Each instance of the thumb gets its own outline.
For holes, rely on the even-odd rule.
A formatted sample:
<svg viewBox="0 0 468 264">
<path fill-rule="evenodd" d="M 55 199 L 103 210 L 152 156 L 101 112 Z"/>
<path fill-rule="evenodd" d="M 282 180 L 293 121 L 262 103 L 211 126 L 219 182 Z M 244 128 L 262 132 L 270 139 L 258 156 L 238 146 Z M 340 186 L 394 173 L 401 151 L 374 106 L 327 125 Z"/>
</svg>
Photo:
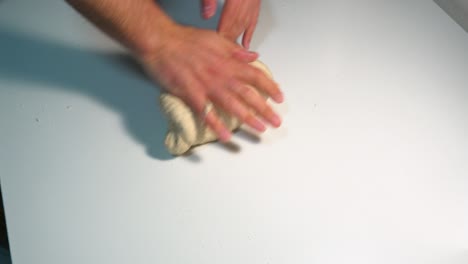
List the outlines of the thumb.
<svg viewBox="0 0 468 264">
<path fill-rule="evenodd" d="M 204 19 L 208 19 L 212 17 L 215 14 L 217 6 L 217 0 L 201 0 L 201 12 L 202 16 Z"/>
</svg>

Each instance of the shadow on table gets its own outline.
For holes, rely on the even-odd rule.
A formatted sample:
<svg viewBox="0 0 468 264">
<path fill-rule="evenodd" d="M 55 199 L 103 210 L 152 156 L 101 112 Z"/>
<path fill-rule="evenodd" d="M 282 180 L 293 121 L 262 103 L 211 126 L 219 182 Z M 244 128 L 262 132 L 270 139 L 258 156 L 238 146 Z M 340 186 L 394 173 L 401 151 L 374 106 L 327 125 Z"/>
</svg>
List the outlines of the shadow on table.
<svg viewBox="0 0 468 264">
<path fill-rule="evenodd" d="M 131 136 L 146 147 L 148 155 L 157 159 L 166 160 L 172 157 L 166 150 L 163 144 L 163 140 L 167 126 L 165 120 L 159 110 L 156 100 L 159 92 L 154 83 L 147 79 L 137 64 L 130 56 L 123 54 L 108 54 L 79 49 L 65 44 L 43 40 L 30 36 L 10 31 L 0 27 L 0 78 L 26 81 L 31 82 L 45 84 L 51 89 L 65 90 L 69 92 L 83 94 L 93 98 L 116 111 L 123 116 L 126 129 Z"/>
<path fill-rule="evenodd" d="M 31 82 L 45 84 L 52 89 L 60 89 L 89 96 L 120 113 L 123 117 L 127 131 L 132 137 L 145 146 L 149 156 L 162 160 L 167 160 L 173 158 L 165 149 L 163 142 L 167 125 L 165 120 L 158 108 L 156 101 L 159 91 L 155 84 L 146 78 L 138 64 L 129 56 L 125 54 L 111 54 L 100 52 L 95 52 L 67 45 L 63 43 L 46 40 L 16 32 L 0 26 L 0 78 L 26 81 Z M 217 15 L 209 20 L 203 20 L 200 16 L 199 7 L 200 1 L 186 0 L 173 1 L 169 0 L 160 0 L 160 4 L 173 19 L 182 24 L 188 24 L 199 28 L 216 29 L 219 20 L 222 6 L 218 6 Z M 269 6 L 264 4 L 267 23 L 273 24 Z M 265 27 L 266 30 L 257 30 L 257 34 L 264 38 L 271 27 Z M 230 151 L 239 152 L 231 147 Z"/>
<path fill-rule="evenodd" d="M 0 185 L 0 263 L 11 263 L 11 260 L 9 252 L 9 243 L 7 231 L 5 214 L 1 184 Z"/>
</svg>

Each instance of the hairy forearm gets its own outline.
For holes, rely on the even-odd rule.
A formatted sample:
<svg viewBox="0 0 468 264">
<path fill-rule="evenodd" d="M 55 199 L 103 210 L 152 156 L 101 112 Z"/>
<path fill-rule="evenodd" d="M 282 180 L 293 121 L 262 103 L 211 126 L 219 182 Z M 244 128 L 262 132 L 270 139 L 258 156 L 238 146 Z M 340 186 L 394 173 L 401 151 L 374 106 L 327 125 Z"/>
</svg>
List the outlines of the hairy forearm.
<svg viewBox="0 0 468 264">
<path fill-rule="evenodd" d="M 160 8 L 153 0 L 65 0 L 74 8 L 99 28 L 131 50 L 135 54 L 142 56 L 153 51 L 164 42 L 164 38 L 167 33 L 174 24 L 174 23 Z"/>
</svg>

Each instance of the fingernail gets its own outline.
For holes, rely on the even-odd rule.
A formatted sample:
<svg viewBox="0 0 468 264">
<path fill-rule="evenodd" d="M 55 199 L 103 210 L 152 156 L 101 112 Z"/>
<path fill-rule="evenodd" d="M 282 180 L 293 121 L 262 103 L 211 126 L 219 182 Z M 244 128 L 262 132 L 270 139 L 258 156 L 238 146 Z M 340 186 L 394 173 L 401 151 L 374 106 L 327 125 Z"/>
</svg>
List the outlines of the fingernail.
<svg viewBox="0 0 468 264">
<path fill-rule="evenodd" d="M 281 120 L 279 116 L 275 114 L 271 119 L 272 120 L 270 120 L 273 126 L 278 127 L 281 125 Z"/>
<path fill-rule="evenodd" d="M 275 94 L 273 98 L 276 103 L 282 103 L 284 100 L 284 95 L 282 93 L 279 93 Z"/>
<path fill-rule="evenodd" d="M 257 131 L 262 132 L 264 132 L 266 129 L 265 125 L 261 122 L 259 120 L 255 120 L 254 123 L 254 127 Z"/>
<path fill-rule="evenodd" d="M 227 131 L 223 131 L 220 136 L 220 141 L 225 142 L 229 141 L 231 136 L 231 133 Z"/>
<path fill-rule="evenodd" d="M 257 53 L 253 51 L 249 51 L 249 50 L 245 48 L 241 48 L 240 51 L 241 52 L 245 54 L 252 55 L 256 55 Z"/>
<path fill-rule="evenodd" d="M 206 18 L 208 18 L 212 16 L 213 14 L 213 6 L 211 5 L 207 5 L 203 7 L 203 16 Z"/>
</svg>

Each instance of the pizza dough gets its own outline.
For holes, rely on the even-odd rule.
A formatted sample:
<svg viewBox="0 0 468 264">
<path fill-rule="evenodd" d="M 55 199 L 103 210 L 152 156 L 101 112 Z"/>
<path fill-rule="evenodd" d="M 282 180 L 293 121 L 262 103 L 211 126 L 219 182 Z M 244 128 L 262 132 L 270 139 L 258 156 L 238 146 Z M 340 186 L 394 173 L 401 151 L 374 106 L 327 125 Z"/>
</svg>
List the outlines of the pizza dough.
<svg viewBox="0 0 468 264">
<path fill-rule="evenodd" d="M 192 147 L 214 141 L 218 139 L 215 133 L 209 128 L 206 125 L 201 118 L 197 115 L 179 98 L 168 93 L 162 93 L 159 98 L 161 110 L 168 120 L 168 129 L 165 140 L 165 145 L 168 151 L 173 155 L 181 155 L 188 151 Z M 234 117 L 228 114 L 215 106 L 213 109 L 231 132 L 232 131 L 240 127 L 241 123 Z M 272 78 L 271 72 L 269 70 L 261 61 L 255 61 L 251 63 L 251 65 L 260 69 L 270 78 Z"/>
</svg>

